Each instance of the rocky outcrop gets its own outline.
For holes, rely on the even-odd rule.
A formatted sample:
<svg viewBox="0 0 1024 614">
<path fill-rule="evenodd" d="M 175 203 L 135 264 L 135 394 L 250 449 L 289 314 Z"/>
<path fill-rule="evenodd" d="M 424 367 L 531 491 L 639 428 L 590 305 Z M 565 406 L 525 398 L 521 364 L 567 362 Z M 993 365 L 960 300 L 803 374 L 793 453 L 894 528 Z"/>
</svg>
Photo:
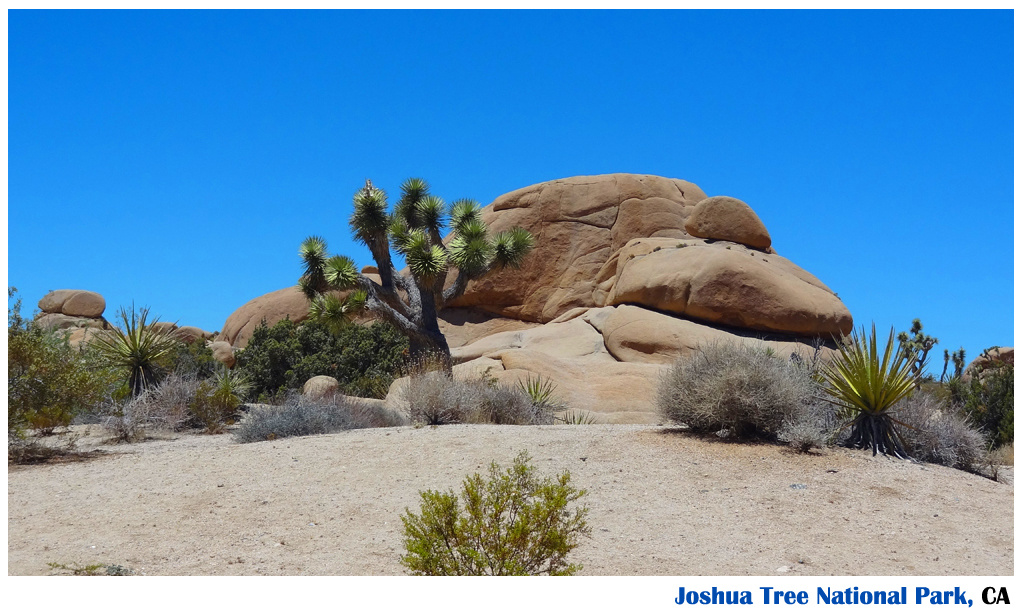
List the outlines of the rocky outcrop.
<svg viewBox="0 0 1024 614">
<path fill-rule="evenodd" d="M 236 364 L 236 360 L 233 347 L 227 341 L 215 341 L 210 343 L 209 347 L 214 358 L 229 368 L 233 368 Z"/>
<path fill-rule="evenodd" d="M 962 378 L 969 381 L 972 377 L 979 376 L 984 379 L 986 370 L 987 371 L 1005 366 L 1014 366 L 1014 348 L 1010 346 L 987 348 L 981 355 L 972 360 L 964 370 Z"/>
<path fill-rule="evenodd" d="M 223 341 L 235 347 L 244 347 L 252 333 L 261 321 L 266 321 L 267 326 L 272 326 L 286 317 L 298 323 L 308 317 L 309 302 L 297 286 L 291 286 L 252 299 L 240 307 L 228 317 L 216 340 Z"/>
<path fill-rule="evenodd" d="M 101 318 L 105 309 L 105 300 L 99 293 L 83 290 L 55 290 L 44 296 L 38 303 L 39 309 L 45 313 L 58 313 L 69 316 L 96 319 Z"/>
<path fill-rule="evenodd" d="M 685 181 L 645 175 L 614 174 L 589 177 L 578 177 L 542 183 L 503 195 L 483 210 L 483 218 L 495 232 L 521 225 L 533 234 L 537 244 L 520 269 L 494 272 L 472 283 L 453 306 L 471 307 L 513 319 L 542 323 L 551 321 L 572 308 L 591 308 L 631 303 L 705 322 L 754 330 L 805 336 L 847 335 L 852 327 L 852 316 L 835 294 L 817 278 L 774 252 L 768 231 L 749 205 L 730 197 L 707 198 L 698 186 Z"/>
<path fill-rule="evenodd" d="M 575 307 L 599 307 L 605 304 L 598 274 L 607 262 L 630 240 L 649 237 L 688 238 L 683 226 L 692 208 L 707 196 L 695 185 L 685 181 L 647 175 L 614 174 L 563 179 L 530 186 L 501 196 L 483 210 L 482 217 L 494 232 L 521 226 L 533 233 L 536 246 L 519 270 L 496 271 L 470 284 L 466 293 L 451 306 L 474 307 L 505 317 L 534 322 L 547 322 Z"/>
<path fill-rule="evenodd" d="M 74 347 L 79 347 L 81 343 L 93 339 L 98 331 L 109 329 L 110 325 L 102 316 L 105 309 L 105 299 L 97 293 L 84 290 L 55 290 L 42 297 L 38 303 L 40 311 L 35 317 L 34 324 L 44 329 L 65 331 L 69 336 L 69 343 Z"/>
<path fill-rule="evenodd" d="M 615 265 L 614 281 L 607 301 L 608 305 L 635 304 L 705 322 L 760 331 L 783 333 L 802 336 L 844 336 L 852 330 L 852 316 L 835 294 L 818 279 L 777 254 L 767 254 L 738 244 L 718 242 L 707 244 L 700 240 L 677 241 L 660 239 L 636 240 L 621 251 Z"/>
</svg>

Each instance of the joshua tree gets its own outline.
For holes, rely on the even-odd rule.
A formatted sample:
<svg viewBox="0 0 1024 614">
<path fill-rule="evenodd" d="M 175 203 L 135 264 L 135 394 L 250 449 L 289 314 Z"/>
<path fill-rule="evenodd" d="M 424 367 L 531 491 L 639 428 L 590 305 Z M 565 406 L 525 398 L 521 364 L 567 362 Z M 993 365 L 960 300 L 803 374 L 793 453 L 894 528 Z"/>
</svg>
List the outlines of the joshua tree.
<svg viewBox="0 0 1024 614">
<path fill-rule="evenodd" d="M 438 311 L 465 292 L 469 280 L 481 277 L 496 268 L 518 268 L 533 246 L 534 238 L 527 230 L 517 227 L 491 236 L 481 217 L 478 202 L 462 199 L 447 206 L 441 198 L 430 194 L 425 180 L 412 178 L 401 185 L 402 194 L 392 212 L 388 212 L 387 194 L 369 181 L 354 196 L 354 211 L 349 221 L 355 238 L 369 248 L 380 276 L 380 284 L 358 272 L 352 260 L 344 256 L 329 256 L 325 239 L 311 235 L 301 244 L 299 253 L 305 267 L 298 285 L 311 301 L 311 316 L 333 323 L 343 322 L 355 310 L 366 308 L 393 325 L 409 338 L 412 359 L 437 354 L 446 370 L 451 370 L 450 350 L 438 324 Z M 400 273 L 394 266 L 390 249 L 402 255 L 408 265 L 408 274 Z M 354 290 L 344 302 L 329 293 L 336 290 Z M 441 233 L 446 224 L 452 232 L 451 240 L 445 245 Z M 458 271 L 452 283 L 445 286 L 452 267 Z"/>
<path fill-rule="evenodd" d="M 910 362 L 913 376 L 919 377 L 927 361 L 927 356 L 930 350 L 938 343 L 939 339 L 921 333 L 923 327 L 920 319 L 914 318 L 912 322 L 912 326 L 909 332 L 900 332 L 897 337 L 902 352 Z"/>
</svg>

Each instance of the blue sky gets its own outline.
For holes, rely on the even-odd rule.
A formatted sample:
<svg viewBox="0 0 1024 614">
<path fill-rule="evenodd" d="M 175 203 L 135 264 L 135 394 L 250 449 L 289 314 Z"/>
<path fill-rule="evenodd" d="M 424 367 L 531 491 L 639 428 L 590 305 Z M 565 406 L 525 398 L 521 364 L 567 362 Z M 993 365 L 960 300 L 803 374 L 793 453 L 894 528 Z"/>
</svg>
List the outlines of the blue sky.
<svg viewBox="0 0 1024 614">
<path fill-rule="evenodd" d="M 82 12 L 10 11 L 8 23 L 8 284 L 19 287 L 28 310 L 50 289 L 83 287 L 105 295 L 108 319 L 120 305 L 149 306 L 164 319 L 217 331 L 234 309 L 256 296 L 294 284 L 299 274 L 297 246 L 306 235 L 323 234 L 332 249 L 370 265 L 368 253 L 351 242 L 347 224 L 353 192 L 368 178 L 394 195 L 405 177 L 421 176 L 447 201 L 469 196 L 484 204 L 520 186 L 576 175 L 632 171 L 687 179 L 711 195 L 731 195 L 749 203 L 766 224 L 778 252 L 819 277 L 841 296 L 859 325 L 906 329 L 915 316 L 941 341 L 931 368 L 941 371 L 941 348 L 964 347 L 971 356 L 992 345 L 1013 345 L 1013 12 L 816 12 L 428 12 Z"/>
</svg>

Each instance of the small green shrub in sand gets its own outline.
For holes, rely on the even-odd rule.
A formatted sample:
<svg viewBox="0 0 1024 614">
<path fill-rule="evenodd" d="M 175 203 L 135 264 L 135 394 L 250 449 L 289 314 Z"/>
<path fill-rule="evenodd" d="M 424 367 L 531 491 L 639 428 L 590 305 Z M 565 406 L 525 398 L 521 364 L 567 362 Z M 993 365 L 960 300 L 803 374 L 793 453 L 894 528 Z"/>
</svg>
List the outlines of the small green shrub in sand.
<svg viewBox="0 0 1024 614">
<path fill-rule="evenodd" d="M 407 554 L 402 559 L 403 565 L 415 575 L 570 575 L 580 570 L 580 566 L 567 562 L 567 555 L 591 532 L 586 520 L 587 508 L 581 505 L 572 510 L 567 508 L 587 493 L 571 486 L 569 472 L 564 472 L 555 479 L 537 477 L 536 469 L 528 464 L 530 459 L 525 451 L 516 456 L 512 468 L 504 471 L 492 462 L 487 482 L 478 473 L 463 480 L 461 499 L 451 489 L 447 492 L 430 491 L 420 492 L 422 500 L 420 515 L 407 510 L 402 517 Z"/>
</svg>

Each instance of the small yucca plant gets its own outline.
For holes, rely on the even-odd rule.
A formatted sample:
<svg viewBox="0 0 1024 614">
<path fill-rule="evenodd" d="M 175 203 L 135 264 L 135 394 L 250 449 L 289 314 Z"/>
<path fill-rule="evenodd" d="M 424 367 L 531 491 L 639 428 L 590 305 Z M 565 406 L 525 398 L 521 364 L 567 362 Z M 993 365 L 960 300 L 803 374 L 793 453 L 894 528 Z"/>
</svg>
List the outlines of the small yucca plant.
<svg viewBox="0 0 1024 614">
<path fill-rule="evenodd" d="M 95 338 L 93 345 L 106 365 L 123 373 L 132 395 L 136 395 L 156 384 L 163 370 L 163 365 L 182 342 L 158 330 L 153 323 L 147 323 L 149 308 L 141 308 L 137 314 L 133 306 L 130 312 L 122 307 L 118 313 L 123 327 L 105 331 Z"/>
<path fill-rule="evenodd" d="M 880 357 L 874 324 L 870 336 L 854 331 L 849 342 L 839 345 L 837 356 L 820 370 L 823 380 L 822 389 L 830 397 L 828 401 L 838 407 L 837 414 L 848 421 L 853 430 L 847 444 L 860 449 L 871 449 L 874 456 L 878 451 L 901 458 L 910 458 L 905 451 L 903 441 L 895 425 L 909 426 L 895 419 L 889 412 L 899 401 L 910 396 L 914 392 L 917 379 L 914 374 L 914 364 L 910 357 L 901 351 L 896 343 L 895 333 L 892 329 Z"/>
</svg>

